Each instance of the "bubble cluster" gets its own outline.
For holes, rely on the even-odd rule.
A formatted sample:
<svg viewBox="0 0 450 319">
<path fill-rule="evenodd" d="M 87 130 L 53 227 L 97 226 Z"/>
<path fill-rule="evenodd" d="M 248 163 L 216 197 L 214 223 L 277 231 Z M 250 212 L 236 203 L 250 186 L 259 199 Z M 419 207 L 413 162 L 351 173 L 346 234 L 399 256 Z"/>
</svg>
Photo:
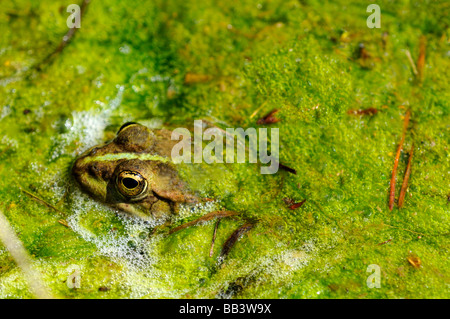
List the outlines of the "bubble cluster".
<svg viewBox="0 0 450 319">
<path fill-rule="evenodd" d="M 97 101 L 97 103 L 101 106 L 100 110 L 73 112 L 71 119 L 67 119 L 64 124 L 65 132 L 53 138 L 53 152 L 51 155 L 51 160 L 55 160 L 61 156 L 67 154 L 66 148 L 76 140 L 79 147 L 70 155 L 74 156 L 78 153 L 82 152 L 93 145 L 99 144 L 102 140 L 105 127 L 110 124 L 110 118 L 114 110 L 116 110 L 120 105 L 122 101 L 124 90 L 124 86 L 118 86 L 118 92 L 115 98 L 113 99 L 105 106 L 103 102 Z"/>
</svg>

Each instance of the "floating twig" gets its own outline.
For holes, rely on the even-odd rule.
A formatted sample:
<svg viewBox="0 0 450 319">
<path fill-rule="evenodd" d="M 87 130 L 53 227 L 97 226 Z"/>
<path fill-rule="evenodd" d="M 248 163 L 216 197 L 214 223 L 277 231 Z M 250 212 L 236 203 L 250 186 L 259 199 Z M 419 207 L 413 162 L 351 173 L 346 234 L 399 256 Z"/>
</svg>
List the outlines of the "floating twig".
<svg viewBox="0 0 450 319">
<path fill-rule="evenodd" d="M 188 85 L 192 84 L 203 83 L 210 81 L 212 78 L 210 75 L 204 74 L 186 73 L 184 80 L 184 84 Z"/>
<path fill-rule="evenodd" d="M 410 110 L 408 110 L 405 115 L 403 128 L 402 135 L 397 151 L 394 162 L 394 166 L 393 168 L 392 175 L 390 183 L 389 207 L 389 210 L 392 210 L 394 205 L 395 195 L 395 187 L 397 170 L 399 161 L 400 153 L 401 153 L 405 137 L 407 128 L 409 123 L 410 115 Z"/>
<path fill-rule="evenodd" d="M 370 116 L 374 115 L 379 111 L 375 108 L 369 108 L 365 109 L 352 109 L 347 111 L 347 114 L 352 115 L 370 115 Z"/>
<path fill-rule="evenodd" d="M 31 198 L 36 201 L 42 204 L 43 204 L 49 208 L 50 208 L 54 210 L 60 214 L 62 215 L 66 215 L 64 213 L 54 206 L 42 199 L 28 191 L 24 189 L 20 188 L 22 192 L 23 192 Z"/>
<path fill-rule="evenodd" d="M 216 237 L 218 227 L 221 219 L 219 218 L 217 221 L 215 226 L 213 235 L 211 245 L 210 252 L 209 256 L 212 257 L 213 253 L 213 250 Z"/>
<path fill-rule="evenodd" d="M 280 111 L 277 109 L 275 109 L 273 110 L 267 114 L 262 118 L 257 121 L 257 124 L 261 125 L 266 124 L 273 124 L 281 121 L 274 115 Z"/>
<path fill-rule="evenodd" d="M 392 241 L 392 239 L 389 239 L 381 243 L 377 244 L 377 246 L 383 245 L 388 243 Z"/>
<path fill-rule="evenodd" d="M 267 101 L 264 102 L 260 105 L 262 106 L 260 106 L 251 114 L 250 119 L 251 119 L 264 107 L 267 103 Z"/>
<path fill-rule="evenodd" d="M 57 221 L 59 222 L 57 223 L 59 223 L 64 226 L 68 228 L 70 228 L 66 220 L 62 219 L 61 219 Z"/>
<path fill-rule="evenodd" d="M 293 210 L 294 210 L 301 207 L 306 201 L 306 199 L 304 199 L 303 201 L 296 203 L 294 203 L 288 207 Z"/>
<path fill-rule="evenodd" d="M 421 259 L 417 256 L 411 255 L 407 257 L 407 261 L 415 268 L 420 268 L 421 266 Z"/>
<path fill-rule="evenodd" d="M 418 76 L 421 81 L 423 78 L 425 62 L 426 44 L 426 38 L 423 34 L 420 39 L 419 50 L 419 54 L 417 62 L 417 66 Z"/>
<path fill-rule="evenodd" d="M 233 232 L 231 235 L 224 244 L 222 250 L 220 254 L 220 258 L 221 260 L 225 259 L 235 244 L 243 234 L 250 230 L 254 227 L 254 223 L 247 223 L 242 226 Z"/>
<path fill-rule="evenodd" d="M 410 232 L 416 234 L 425 236 L 427 234 L 425 234 L 418 232 L 413 231 L 399 227 L 390 225 L 389 224 L 381 223 L 382 225 L 387 226 L 389 227 L 398 229 Z"/>
<path fill-rule="evenodd" d="M 226 217 L 235 216 L 239 214 L 238 212 L 231 211 L 227 211 L 221 210 L 223 211 L 215 211 L 207 214 L 193 221 L 186 223 L 174 228 L 169 231 L 169 235 L 174 233 L 178 231 L 198 224 L 204 222 L 211 220 L 215 218 L 222 218 Z"/>
<path fill-rule="evenodd" d="M 291 173 L 296 175 L 297 174 L 296 170 L 285 165 L 281 163 L 278 163 L 280 168 Z"/>
<path fill-rule="evenodd" d="M 400 209 L 403 205 L 406 192 L 411 171 L 411 163 L 413 155 L 414 147 L 413 145 L 410 152 L 406 170 L 405 174 L 400 193 L 398 201 L 398 206 Z"/>
<path fill-rule="evenodd" d="M 414 74 L 416 77 L 418 74 L 418 72 L 414 62 L 411 56 L 411 54 L 409 50 L 405 50 L 405 55 L 406 55 L 411 66 Z"/>
</svg>

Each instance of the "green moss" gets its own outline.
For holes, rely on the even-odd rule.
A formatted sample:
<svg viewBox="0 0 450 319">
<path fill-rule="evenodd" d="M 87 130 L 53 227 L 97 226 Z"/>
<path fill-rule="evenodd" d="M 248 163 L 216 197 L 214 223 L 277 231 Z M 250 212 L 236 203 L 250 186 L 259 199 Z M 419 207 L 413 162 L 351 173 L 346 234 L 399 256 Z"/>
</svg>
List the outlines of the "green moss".
<svg viewBox="0 0 450 319">
<path fill-rule="evenodd" d="M 449 296 L 450 273 L 449 254 L 449 124 L 450 120 L 448 67 L 448 21 L 445 1 L 381 1 L 382 29 L 366 28 L 366 6 L 358 2 L 282 1 L 242 2 L 238 4 L 224 1 L 119 1 L 92 1 L 72 42 L 39 72 L 27 71 L 56 48 L 66 28 L 68 1 L 15 2 L 2 4 L 0 11 L 0 77 L 0 206 L 54 295 L 67 298 L 179 297 L 184 298 L 444 298 Z M 276 108 L 280 122 L 272 126 L 280 129 L 280 162 L 297 170 L 296 176 L 283 170 L 273 175 L 261 175 L 256 164 L 199 165 L 181 172 L 202 195 L 219 201 L 193 211 L 184 211 L 173 221 L 177 226 L 218 208 L 240 211 L 241 217 L 220 221 L 212 257 L 209 257 L 215 222 L 188 228 L 169 236 L 151 225 L 118 215 L 79 192 L 68 173 L 72 161 L 82 150 L 111 138 L 124 122 L 134 120 L 153 126 L 163 123 L 170 127 L 192 127 L 194 119 L 205 119 L 220 127 L 258 127 L 256 120 Z M 409 107 L 413 113 L 398 171 L 397 195 L 413 143 L 415 148 L 405 208 L 389 211 L 387 206 L 389 182 L 404 115 Z M 5 298 L 32 298 L 26 282 L 6 249 L 0 247 L 0 297 Z M 216 261 L 225 240 L 248 219 L 257 220 L 256 226 L 238 241 L 223 264 Z M 426 54 L 423 80 L 416 79 L 405 52 L 409 51 L 414 61 L 418 60 L 421 36 L 426 36 Z M 367 288 L 367 267 L 373 263 L 381 267 L 381 289 Z M 65 284 L 75 265 L 81 269 L 81 289 L 71 289 Z M 379 112 L 372 116 L 349 116 L 347 110 L 376 108 Z M 302 207 L 292 211 L 284 200 L 306 201 Z M 416 269 L 406 260 L 411 254 L 420 258 L 422 267 Z M 21 189 L 31 192 L 59 210 L 52 209 L 24 193 Z M 361 42 L 369 55 L 365 60 L 359 56 Z M 69 228 L 60 223 L 67 220 Z"/>
</svg>

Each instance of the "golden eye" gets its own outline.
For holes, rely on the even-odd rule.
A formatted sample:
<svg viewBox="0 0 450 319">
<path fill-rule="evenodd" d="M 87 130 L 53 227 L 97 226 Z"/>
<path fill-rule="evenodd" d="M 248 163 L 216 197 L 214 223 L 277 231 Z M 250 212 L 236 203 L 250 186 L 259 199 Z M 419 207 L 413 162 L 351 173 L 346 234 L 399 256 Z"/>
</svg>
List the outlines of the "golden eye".
<svg viewBox="0 0 450 319">
<path fill-rule="evenodd" d="M 122 171 L 117 178 L 117 187 L 120 193 L 126 197 L 134 198 L 135 199 L 140 195 L 144 194 L 147 188 L 147 181 L 142 175 L 137 172 L 133 171 Z"/>
</svg>

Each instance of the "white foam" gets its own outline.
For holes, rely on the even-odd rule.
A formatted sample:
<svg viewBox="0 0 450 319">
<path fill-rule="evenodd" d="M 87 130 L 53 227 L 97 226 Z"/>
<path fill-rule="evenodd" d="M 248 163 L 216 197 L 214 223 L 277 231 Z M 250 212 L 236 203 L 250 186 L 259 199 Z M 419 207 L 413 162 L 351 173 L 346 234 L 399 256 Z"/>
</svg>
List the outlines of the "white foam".
<svg viewBox="0 0 450 319">
<path fill-rule="evenodd" d="M 122 101 L 124 89 L 124 86 L 117 86 L 118 90 L 116 97 L 107 104 L 99 101 L 95 102 L 102 108 L 96 110 L 76 112 L 72 112 L 72 119 L 67 119 L 64 125 L 67 131 L 52 139 L 54 145 L 51 160 L 55 160 L 61 156 L 67 154 L 66 147 L 76 140 L 79 147 L 70 155 L 75 156 L 92 146 L 102 142 L 105 128 L 110 124 L 110 118 L 112 114 L 120 105 Z"/>
</svg>

